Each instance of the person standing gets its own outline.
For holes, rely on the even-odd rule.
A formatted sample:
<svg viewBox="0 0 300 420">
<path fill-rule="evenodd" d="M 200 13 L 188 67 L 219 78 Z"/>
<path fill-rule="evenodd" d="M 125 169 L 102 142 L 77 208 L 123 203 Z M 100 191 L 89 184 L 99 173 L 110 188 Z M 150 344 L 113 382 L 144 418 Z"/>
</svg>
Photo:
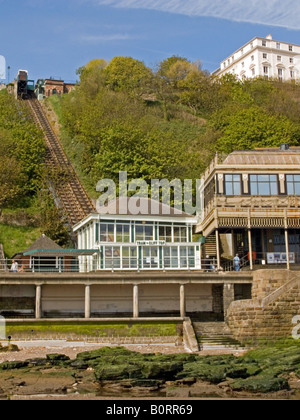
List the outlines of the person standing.
<svg viewBox="0 0 300 420">
<path fill-rule="evenodd" d="M 11 272 L 16 273 L 18 272 L 18 263 L 14 260 L 12 261 Z"/>
<path fill-rule="evenodd" d="M 237 253 L 236 255 L 233 259 L 234 268 L 236 272 L 239 272 L 240 270 L 240 259 Z"/>
</svg>

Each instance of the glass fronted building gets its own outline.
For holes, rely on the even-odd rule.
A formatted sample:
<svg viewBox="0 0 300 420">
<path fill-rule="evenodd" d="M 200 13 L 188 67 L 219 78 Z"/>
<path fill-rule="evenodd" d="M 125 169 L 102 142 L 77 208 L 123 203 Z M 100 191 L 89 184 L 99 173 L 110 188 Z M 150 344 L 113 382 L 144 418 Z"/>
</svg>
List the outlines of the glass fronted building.
<svg viewBox="0 0 300 420">
<path fill-rule="evenodd" d="M 97 253 L 88 257 L 80 257 L 80 271 L 123 270 L 156 270 L 201 269 L 200 243 L 193 242 L 193 229 L 197 222 L 197 218 L 167 206 L 159 205 L 157 214 L 152 214 L 151 209 L 152 200 L 141 199 L 146 205 L 147 211 L 142 214 L 120 214 L 119 200 L 109 207 L 103 207 L 98 214 L 91 214 L 73 228 L 78 237 L 78 249 L 98 249 Z"/>
</svg>

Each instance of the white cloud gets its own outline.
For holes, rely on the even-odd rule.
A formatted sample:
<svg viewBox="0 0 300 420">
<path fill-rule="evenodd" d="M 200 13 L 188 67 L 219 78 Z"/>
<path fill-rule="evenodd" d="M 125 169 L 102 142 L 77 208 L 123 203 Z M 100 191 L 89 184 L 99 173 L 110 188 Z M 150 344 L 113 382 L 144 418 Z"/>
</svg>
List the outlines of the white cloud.
<svg viewBox="0 0 300 420">
<path fill-rule="evenodd" d="M 121 41 L 131 39 L 131 36 L 130 36 L 126 34 L 119 34 L 115 33 L 117 34 L 111 34 L 91 35 L 81 35 L 79 40 L 83 43 L 93 44 L 97 44 L 106 42 L 117 41 Z"/>
<path fill-rule="evenodd" d="M 200 16 L 221 18 L 234 21 L 245 22 L 274 26 L 278 26 L 300 30 L 300 4 L 299 0 L 238 0 L 92 0 L 101 5 L 105 5 L 122 8 L 137 8 L 155 10 L 190 16 Z"/>
</svg>

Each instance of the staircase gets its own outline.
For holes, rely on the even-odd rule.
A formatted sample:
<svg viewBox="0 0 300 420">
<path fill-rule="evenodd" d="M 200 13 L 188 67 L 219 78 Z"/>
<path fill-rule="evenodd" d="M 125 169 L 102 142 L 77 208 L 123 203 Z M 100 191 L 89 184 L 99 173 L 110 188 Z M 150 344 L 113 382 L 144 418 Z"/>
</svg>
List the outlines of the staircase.
<svg viewBox="0 0 300 420">
<path fill-rule="evenodd" d="M 193 326 L 195 331 L 196 336 L 198 340 L 201 351 L 212 350 L 240 350 L 245 349 L 234 337 L 231 331 L 225 322 L 193 322 Z"/>
<path fill-rule="evenodd" d="M 204 247 L 204 252 L 203 254 L 204 256 L 215 257 L 217 256 L 216 241 L 216 237 L 215 235 L 211 235 L 207 237 L 206 236 L 206 241 Z"/>
</svg>

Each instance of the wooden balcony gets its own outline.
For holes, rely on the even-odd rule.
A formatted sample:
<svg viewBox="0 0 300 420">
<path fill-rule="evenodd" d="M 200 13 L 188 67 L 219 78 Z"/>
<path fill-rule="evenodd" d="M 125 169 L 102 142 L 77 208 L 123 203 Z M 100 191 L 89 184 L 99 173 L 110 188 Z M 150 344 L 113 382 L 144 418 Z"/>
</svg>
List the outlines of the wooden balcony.
<svg viewBox="0 0 300 420">
<path fill-rule="evenodd" d="M 204 236 L 208 236 L 215 228 L 300 228 L 300 197 L 292 196 L 228 196 L 220 195 L 214 197 L 204 210 L 201 221 L 197 226 L 197 231 L 202 232 Z"/>
</svg>

